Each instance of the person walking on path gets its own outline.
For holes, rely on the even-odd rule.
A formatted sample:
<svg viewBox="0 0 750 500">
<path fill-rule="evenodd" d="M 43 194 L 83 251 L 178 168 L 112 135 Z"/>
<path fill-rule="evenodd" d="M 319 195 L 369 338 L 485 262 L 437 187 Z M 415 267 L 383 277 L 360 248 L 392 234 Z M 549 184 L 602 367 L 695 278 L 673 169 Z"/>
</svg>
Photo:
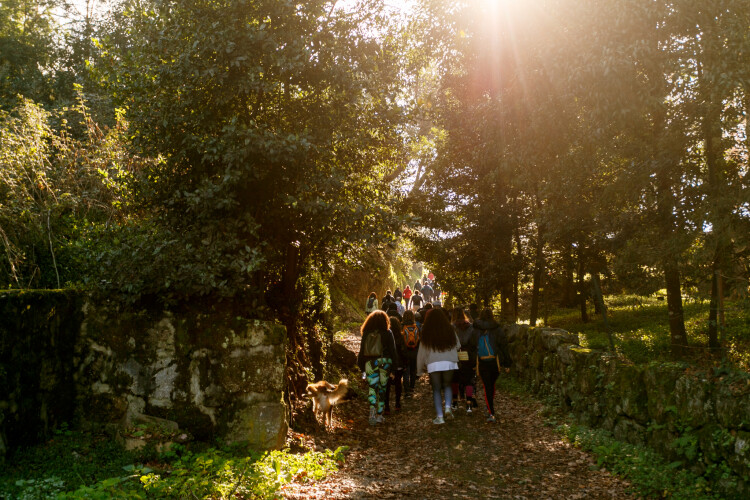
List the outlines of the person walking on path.
<svg viewBox="0 0 750 500">
<path fill-rule="evenodd" d="M 387 290 L 385 295 L 382 299 L 382 304 L 381 308 L 383 311 L 387 311 L 390 304 L 390 303 L 395 302 L 395 299 L 392 294 L 391 290 Z"/>
<path fill-rule="evenodd" d="M 402 381 L 406 368 L 408 365 L 408 360 L 406 356 L 406 345 L 401 334 L 402 328 L 400 321 L 394 316 L 389 316 L 390 325 L 390 329 L 393 334 L 396 348 L 398 355 L 399 363 L 393 365 L 392 370 L 393 375 L 388 379 L 386 389 L 384 415 L 390 415 L 390 397 L 391 387 L 395 388 L 395 412 L 401 411 Z"/>
<path fill-rule="evenodd" d="M 410 285 L 406 285 L 403 291 L 403 296 L 405 308 L 408 309 L 410 308 L 411 299 L 412 295 L 412 291 L 409 286 Z"/>
<path fill-rule="evenodd" d="M 421 292 L 417 289 L 412 297 L 412 309 L 416 311 L 417 310 L 421 307 L 424 301 L 423 297 L 421 296 Z"/>
<path fill-rule="evenodd" d="M 457 409 L 457 399 L 465 399 L 466 403 L 466 412 L 470 415 L 477 406 L 476 400 L 474 397 L 474 390 L 476 377 L 477 349 L 476 341 L 472 324 L 467 318 L 462 307 L 458 307 L 452 310 L 452 325 L 459 339 L 461 346 L 458 354 L 459 358 L 459 367 L 455 375 L 455 380 L 452 385 L 453 392 L 456 397 L 453 402 L 454 409 Z"/>
<path fill-rule="evenodd" d="M 420 281 L 418 279 L 415 283 L 414 288 L 414 292 L 419 291 L 421 292 L 422 285 Z"/>
<path fill-rule="evenodd" d="M 403 336 L 406 349 L 406 367 L 404 373 L 404 386 L 405 396 L 410 396 L 413 392 L 415 387 L 417 376 L 417 359 L 420 337 L 420 328 L 416 323 L 414 311 L 407 310 L 403 316 L 401 335 Z"/>
<path fill-rule="evenodd" d="M 396 287 L 393 293 L 393 296 L 395 301 L 399 301 L 402 300 L 403 297 L 402 292 L 400 289 L 401 288 Z"/>
<path fill-rule="evenodd" d="M 425 372 L 429 373 L 430 382 L 433 390 L 433 400 L 437 416 L 433 421 L 434 424 L 445 424 L 445 418 L 452 419 L 454 415 L 451 408 L 452 402 L 452 390 L 451 386 L 453 371 L 458 369 L 458 357 L 457 353 L 460 343 L 446 315 L 436 309 L 427 312 L 422 329 L 417 361 L 418 376 Z M 445 405 L 443 408 L 443 392 L 445 397 Z"/>
<path fill-rule="evenodd" d="M 372 292 L 367 300 L 366 305 L 365 311 L 368 315 L 379 308 L 378 298 L 375 292 Z"/>
<path fill-rule="evenodd" d="M 428 284 L 423 284 L 421 292 L 424 297 L 424 300 L 428 303 L 432 301 L 433 295 L 433 291 L 432 287 Z"/>
<path fill-rule="evenodd" d="M 500 357 L 504 351 L 503 341 L 504 337 L 500 326 L 495 320 L 491 309 L 487 308 L 481 311 L 479 318 L 473 323 L 474 335 L 474 341 L 477 347 L 477 358 L 476 365 L 477 373 L 481 379 L 484 387 L 485 399 L 488 413 L 487 422 L 495 422 L 495 409 L 494 404 L 495 384 L 500 374 Z"/>
<path fill-rule="evenodd" d="M 367 317 L 361 328 L 361 341 L 357 361 L 358 366 L 365 376 L 369 387 L 368 400 L 370 405 L 369 422 L 371 426 L 384 421 L 383 415 L 385 404 L 385 395 L 387 382 L 393 366 L 398 366 L 400 361 L 398 355 L 393 335 L 389 328 L 389 319 L 384 311 L 375 311 Z"/>
</svg>

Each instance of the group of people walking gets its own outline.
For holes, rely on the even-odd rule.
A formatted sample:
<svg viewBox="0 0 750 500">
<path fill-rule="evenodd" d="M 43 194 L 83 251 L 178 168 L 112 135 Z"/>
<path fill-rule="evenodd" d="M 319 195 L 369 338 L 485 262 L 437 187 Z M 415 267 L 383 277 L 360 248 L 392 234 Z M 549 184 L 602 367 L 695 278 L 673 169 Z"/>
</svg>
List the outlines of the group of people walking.
<svg viewBox="0 0 750 500">
<path fill-rule="evenodd" d="M 384 421 L 384 417 L 390 414 L 390 393 L 395 391 L 395 411 L 401 411 L 401 398 L 410 396 L 419 377 L 427 372 L 433 392 L 433 399 L 436 415 L 432 423 L 442 424 L 453 418 L 461 400 L 466 405 L 466 414 L 472 414 L 478 407 L 476 396 L 477 381 L 481 379 L 487 413 L 486 422 L 495 422 L 494 392 L 496 382 L 503 366 L 509 365 L 506 337 L 501 327 L 494 319 L 492 309 L 485 309 L 477 314 L 476 305 L 468 311 L 461 307 L 448 310 L 433 302 L 422 302 L 415 309 L 413 299 L 423 294 L 413 292 L 411 308 L 401 305 L 395 293 L 387 292 L 379 306 L 371 310 L 361 327 L 361 344 L 357 362 L 368 383 L 369 423 L 375 425 Z M 368 310 L 371 303 L 378 304 L 377 295 L 373 292 L 368 299 Z M 434 289 L 431 285 L 430 297 L 434 300 Z"/>
</svg>

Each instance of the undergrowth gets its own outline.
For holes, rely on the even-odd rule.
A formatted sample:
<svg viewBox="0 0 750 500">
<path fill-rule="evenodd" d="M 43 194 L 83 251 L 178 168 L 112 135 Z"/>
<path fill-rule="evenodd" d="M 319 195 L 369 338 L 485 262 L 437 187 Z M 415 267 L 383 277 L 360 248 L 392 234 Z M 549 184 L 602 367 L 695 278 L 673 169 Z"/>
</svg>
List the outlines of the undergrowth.
<svg viewBox="0 0 750 500">
<path fill-rule="evenodd" d="M 624 357 L 637 364 L 671 359 L 671 353 L 668 316 L 666 300 L 659 300 L 660 295 L 645 297 L 630 295 L 619 295 L 605 297 L 608 314 L 608 325 L 614 336 L 617 350 Z M 724 336 L 728 359 L 735 367 L 750 372 L 750 303 L 741 300 L 727 303 L 725 307 L 726 326 L 721 327 L 720 335 Z M 557 309 L 550 312 L 547 325 L 579 334 L 581 343 L 585 347 L 607 349 L 608 341 L 603 317 L 592 313 L 590 321 L 584 324 L 580 317 L 580 309 Z M 684 316 L 692 357 L 706 360 L 709 303 L 691 300 L 684 303 Z"/>
<path fill-rule="evenodd" d="M 707 477 L 696 474 L 682 467 L 682 462 L 669 462 L 656 452 L 646 447 L 628 444 L 614 439 L 609 432 L 602 430 L 595 430 L 573 424 L 564 424 L 557 427 L 558 431 L 577 447 L 590 452 L 595 456 L 598 467 L 605 468 L 615 474 L 629 480 L 636 493 L 647 498 L 668 498 L 690 500 L 733 498 L 725 492 L 721 493 L 716 491 Z"/>
<path fill-rule="evenodd" d="M 58 499 L 63 500 L 92 499 L 135 499 L 184 498 L 216 499 L 233 498 L 274 498 L 283 486 L 292 481 L 316 481 L 335 471 L 344 459 L 345 447 L 335 451 L 296 453 L 285 450 L 260 454 L 243 447 L 209 447 L 205 444 L 194 443 L 190 446 L 175 444 L 166 452 L 157 453 L 151 445 L 137 452 L 126 452 L 110 439 L 102 440 L 95 434 L 64 430 L 48 443 L 17 452 L 10 465 L 0 472 L 0 498 L 24 500 Z"/>
</svg>

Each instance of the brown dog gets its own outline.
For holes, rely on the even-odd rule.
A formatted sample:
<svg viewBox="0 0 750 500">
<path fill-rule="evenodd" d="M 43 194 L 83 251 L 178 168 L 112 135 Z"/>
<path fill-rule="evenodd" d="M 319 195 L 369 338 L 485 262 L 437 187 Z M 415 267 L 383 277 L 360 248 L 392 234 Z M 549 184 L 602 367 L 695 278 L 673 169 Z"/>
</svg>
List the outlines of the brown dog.
<svg viewBox="0 0 750 500">
<path fill-rule="evenodd" d="M 338 401 L 344 397 L 348 389 L 348 379 L 341 379 L 339 383 L 335 386 L 324 380 L 307 386 L 307 390 L 312 396 L 313 406 L 313 410 L 316 416 L 321 413 L 324 415 L 324 424 L 327 428 L 332 425 L 332 411 L 333 407 Z"/>
</svg>

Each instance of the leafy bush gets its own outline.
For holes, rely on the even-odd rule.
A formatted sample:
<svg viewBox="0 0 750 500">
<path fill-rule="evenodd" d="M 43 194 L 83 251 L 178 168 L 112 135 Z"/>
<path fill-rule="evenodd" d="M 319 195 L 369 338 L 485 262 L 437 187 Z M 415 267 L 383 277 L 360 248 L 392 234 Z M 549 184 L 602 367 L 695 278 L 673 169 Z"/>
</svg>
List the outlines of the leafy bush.
<svg viewBox="0 0 750 500">
<path fill-rule="evenodd" d="M 556 429 L 572 443 L 587 451 L 593 452 L 596 457 L 598 467 L 604 467 L 614 473 L 630 481 L 637 494 L 650 498 L 705 499 L 732 498 L 731 478 L 718 468 L 708 470 L 702 476 L 683 468 L 683 463 L 678 461 L 670 463 L 654 451 L 645 447 L 633 445 L 615 440 L 610 433 L 602 430 L 593 430 L 577 425 L 563 424 Z M 688 441 L 675 444 L 682 448 L 689 456 L 691 445 Z M 721 492 L 717 491 L 718 483 L 723 483 Z"/>
</svg>

